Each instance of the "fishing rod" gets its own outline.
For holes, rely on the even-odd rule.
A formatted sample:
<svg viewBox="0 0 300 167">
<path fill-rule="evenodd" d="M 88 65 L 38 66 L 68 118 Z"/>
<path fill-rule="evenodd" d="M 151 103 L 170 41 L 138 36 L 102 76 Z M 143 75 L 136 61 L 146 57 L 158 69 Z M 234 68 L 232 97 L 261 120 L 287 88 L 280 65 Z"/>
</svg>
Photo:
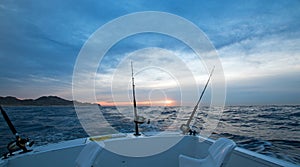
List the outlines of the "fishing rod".
<svg viewBox="0 0 300 167">
<path fill-rule="evenodd" d="M 137 107 L 135 93 L 134 75 L 133 68 L 133 64 L 131 60 L 131 66 L 132 76 L 132 80 L 133 96 L 133 103 L 134 117 L 135 129 L 135 133 L 134 135 L 136 136 L 140 136 L 138 124 L 143 124 L 145 122 L 145 118 L 141 116 L 138 116 L 137 111 Z"/>
<path fill-rule="evenodd" d="M 134 114 L 135 119 L 137 116 L 137 108 L 135 94 L 135 88 L 134 79 L 133 64 L 131 60 L 131 65 L 132 77 L 132 81 L 133 95 L 133 100 Z"/>
<path fill-rule="evenodd" d="M 207 87 L 213 73 L 215 68 L 215 66 L 214 66 L 211 72 L 204 88 L 194 108 L 186 124 L 182 124 L 180 128 L 185 135 L 188 132 L 195 134 L 196 132 L 194 131 L 193 133 L 190 128 L 190 124 L 199 105 L 202 98 Z"/>
<path fill-rule="evenodd" d="M 14 126 L 10 120 L 7 114 L 0 105 L 1 114 L 2 112 L 3 117 L 5 120 L 10 129 L 13 134 L 13 135 L 18 136 L 18 134 Z"/>
<path fill-rule="evenodd" d="M 31 141 L 29 144 L 29 139 L 27 138 L 25 139 L 20 137 L 11 121 L 8 116 L 4 109 L 3 109 L 1 105 L 0 104 L 0 109 L 4 119 L 6 119 L 5 120 L 11 131 L 16 138 L 16 140 L 9 143 L 8 142 L 7 148 L 9 152 L 10 155 L 13 155 L 13 152 L 21 150 L 23 150 L 23 153 L 31 151 L 26 148 L 26 146 L 27 144 L 30 148 L 34 143 L 34 141 Z M 4 153 L 4 158 L 7 158 L 8 153 L 6 153 L 5 155 Z"/>
</svg>

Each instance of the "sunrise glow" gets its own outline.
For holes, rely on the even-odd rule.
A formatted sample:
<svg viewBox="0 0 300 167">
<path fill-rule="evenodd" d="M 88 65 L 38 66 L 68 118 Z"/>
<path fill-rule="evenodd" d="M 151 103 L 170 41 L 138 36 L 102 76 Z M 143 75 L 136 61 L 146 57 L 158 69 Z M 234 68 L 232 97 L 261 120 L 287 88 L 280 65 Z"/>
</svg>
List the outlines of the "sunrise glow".
<svg viewBox="0 0 300 167">
<path fill-rule="evenodd" d="M 137 105 L 140 106 L 175 106 L 177 104 L 176 101 L 169 99 L 164 99 L 166 100 L 150 101 L 143 101 L 137 102 Z M 97 103 L 101 105 L 102 106 L 129 106 L 133 105 L 132 102 L 113 102 L 101 101 Z"/>
</svg>

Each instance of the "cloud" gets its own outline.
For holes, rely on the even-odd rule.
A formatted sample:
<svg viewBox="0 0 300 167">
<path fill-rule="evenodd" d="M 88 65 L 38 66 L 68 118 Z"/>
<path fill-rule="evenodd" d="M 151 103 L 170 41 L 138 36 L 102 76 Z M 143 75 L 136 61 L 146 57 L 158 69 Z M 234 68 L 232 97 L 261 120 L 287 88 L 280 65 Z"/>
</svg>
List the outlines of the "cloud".
<svg viewBox="0 0 300 167">
<path fill-rule="evenodd" d="M 73 70 L 77 55 L 84 43 L 95 30 L 109 21 L 125 14 L 147 10 L 154 10 L 168 12 L 181 16 L 189 20 L 201 28 L 216 47 L 221 58 L 225 73 L 230 89 L 234 87 L 238 90 L 232 93 L 236 96 L 239 91 L 248 90 L 259 91 L 265 87 L 271 90 L 272 86 L 267 87 L 263 84 L 278 83 L 277 88 L 284 91 L 284 84 L 277 76 L 287 81 L 298 82 L 292 78 L 298 76 L 299 70 L 299 45 L 300 28 L 299 16 L 300 6 L 298 1 L 287 1 L 276 3 L 264 1 L 250 1 L 244 2 L 228 1 L 224 3 L 217 1 L 205 2 L 201 1 L 193 2 L 167 1 L 156 3 L 159 1 L 132 1 L 128 2 L 100 1 L 61 1 L 57 0 L 44 2 L 40 1 L 20 1 L 16 2 L 4 0 L 0 2 L 0 54 L 1 62 L 0 66 L 1 94 L 29 97 L 45 94 L 61 94 L 72 97 L 71 88 Z M 133 57 L 136 74 L 136 81 L 139 86 L 137 90 L 147 94 L 154 89 L 162 89 L 170 96 L 178 98 L 178 78 L 187 92 L 191 92 L 191 96 L 182 98 L 192 100 L 198 97 L 196 91 L 206 82 L 208 70 L 191 50 L 180 41 L 164 35 L 150 33 L 135 35 L 121 41 L 112 47 L 101 62 L 95 81 L 99 99 L 111 100 L 111 82 L 116 84 L 116 93 L 121 96 L 125 92 L 124 98 L 128 98 L 128 90 L 130 86 L 130 67 L 125 59 L 135 52 L 144 48 L 158 48 L 165 49 L 175 59 L 170 59 L 171 56 L 159 57 L 165 53 L 157 49 L 140 51 L 138 56 Z M 199 88 L 189 88 L 191 78 Z M 93 77 L 95 72 L 88 75 Z M 176 60 L 180 60 L 181 67 Z"/>
<path fill-rule="evenodd" d="M 299 1 L 293 1 L 277 3 L 271 3 L 264 1 L 248 1 L 250 2 L 236 3 L 231 3 L 229 2 L 211 6 L 214 10 L 207 11 L 208 15 L 206 19 L 204 18 L 198 18 L 198 24 L 204 31 L 213 42 L 217 49 L 220 49 L 229 45 L 253 38 L 262 38 L 265 36 L 280 34 L 290 34 L 299 32 L 299 28 L 300 24 L 299 19 L 299 13 L 300 5 Z M 195 16 L 201 17 L 201 14 Z M 217 10 L 219 6 L 220 10 Z M 215 15 L 209 15 L 213 13 Z"/>
<path fill-rule="evenodd" d="M 97 100 L 100 101 L 130 102 L 132 90 L 131 81 L 131 72 L 130 61 L 132 61 L 134 66 L 134 73 L 137 96 L 142 102 L 152 98 L 148 96 L 155 96 L 152 100 L 158 101 L 166 98 L 176 100 L 180 105 L 181 101 L 185 105 L 194 105 L 195 99 L 199 99 L 199 95 L 208 79 L 208 73 L 212 69 L 207 69 L 199 57 L 192 52 L 171 50 L 153 47 L 141 49 L 122 55 L 120 59 L 114 60 L 119 62 L 112 62 L 112 64 L 117 64 L 117 66 L 104 66 L 102 70 L 97 72 L 95 83 L 95 87 L 85 91 L 96 91 Z M 150 94 L 153 92 L 162 92 L 158 95 Z M 218 81 L 218 77 L 216 77 L 215 82 Z M 79 79 L 84 82 L 84 79 Z"/>
<path fill-rule="evenodd" d="M 270 34 L 254 37 L 222 47 L 219 51 L 228 85 L 227 94 L 227 104 L 295 104 L 299 104 L 299 93 L 300 88 L 298 83 L 300 83 L 299 77 L 300 65 L 300 51 L 299 47 L 300 41 L 300 32 L 282 32 L 280 33 Z"/>
<path fill-rule="evenodd" d="M 219 50 L 219 52 L 222 58 L 222 63 L 224 67 L 225 74 L 228 80 L 239 80 L 247 78 L 253 78 L 260 77 L 281 75 L 289 73 L 293 73 L 300 70 L 300 57 L 299 59 L 300 49 L 296 46 L 299 46 L 300 42 L 300 38 L 287 38 L 281 34 L 277 34 L 275 35 L 271 35 L 260 38 L 254 38 L 230 45 Z"/>
<path fill-rule="evenodd" d="M 15 96 L 21 98 L 35 98 L 39 97 L 43 95 L 57 95 L 68 99 L 72 99 L 72 97 L 70 93 L 71 91 L 71 81 L 66 81 L 71 78 L 66 79 L 51 77 L 44 77 L 32 75 L 31 76 L 22 78 L 6 77 L 0 77 L 1 81 L 1 85 L 0 89 L 1 93 L 5 96 L 10 95 Z"/>
<path fill-rule="evenodd" d="M 130 100 L 131 80 L 131 72 L 130 61 L 132 61 L 134 66 L 134 72 L 135 82 L 137 86 L 137 93 L 145 94 L 142 100 L 143 101 L 147 100 L 150 93 L 155 90 L 160 90 L 166 93 L 166 96 L 172 99 L 179 98 L 180 101 L 180 97 L 169 97 L 174 94 L 179 95 L 181 91 L 186 91 L 187 88 L 197 90 L 197 84 L 191 70 L 186 63 L 182 59 L 182 57 L 178 57 L 175 52 L 163 49 L 150 47 L 138 50 L 131 53 L 124 54 L 119 62 L 117 67 L 106 66 L 105 73 L 98 72 L 96 82 L 95 81 L 99 101 L 103 101 L 112 94 L 115 99 L 111 99 L 108 101 L 126 101 Z M 106 94 L 108 90 L 111 90 L 108 95 Z M 193 59 L 193 63 L 197 62 Z M 200 59 L 198 59 L 198 60 L 201 65 Z M 189 95 L 192 97 L 193 93 Z M 161 100 L 160 98 L 155 100 Z"/>
</svg>

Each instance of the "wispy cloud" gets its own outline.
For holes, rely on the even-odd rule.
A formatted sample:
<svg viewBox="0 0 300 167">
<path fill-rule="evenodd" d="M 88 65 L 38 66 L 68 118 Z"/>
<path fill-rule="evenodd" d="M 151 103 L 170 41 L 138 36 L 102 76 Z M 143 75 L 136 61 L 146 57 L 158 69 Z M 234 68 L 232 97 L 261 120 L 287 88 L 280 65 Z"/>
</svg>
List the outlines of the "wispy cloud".
<svg viewBox="0 0 300 167">
<path fill-rule="evenodd" d="M 265 36 L 261 38 L 254 38 L 245 40 L 222 48 L 219 52 L 222 58 L 222 62 L 224 66 L 224 70 L 228 80 L 240 80 L 245 78 L 260 77 L 282 75 L 295 72 L 300 70 L 300 60 L 299 56 L 300 50 L 297 46 L 300 44 L 300 38 L 287 38 L 281 34 L 277 35 L 273 35 Z"/>
</svg>

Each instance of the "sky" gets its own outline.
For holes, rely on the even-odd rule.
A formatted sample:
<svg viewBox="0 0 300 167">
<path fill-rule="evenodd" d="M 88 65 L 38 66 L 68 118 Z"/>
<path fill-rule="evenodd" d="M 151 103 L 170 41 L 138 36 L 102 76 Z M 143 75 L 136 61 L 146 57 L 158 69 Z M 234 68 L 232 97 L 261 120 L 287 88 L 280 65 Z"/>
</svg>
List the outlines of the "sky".
<svg viewBox="0 0 300 167">
<path fill-rule="evenodd" d="M 109 22 L 122 16 L 136 12 L 151 11 L 165 12 L 179 16 L 191 22 L 204 32 L 215 48 L 221 61 L 226 83 L 226 105 L 300 104 L 300 1 L 295 0 L 279 1 L 274 0 L 232 1 L 185 1 L 181 0 L 149 1 L 107 1 L 88 0 L 84 1 L 72 0 L 54 0 L 50 1 L 30 0 L 23 1 L 9 0 L 0 0 L 0 96 L 15 96 L 22 99 L 35 98 L 46 95 L 54 95 L 73 100 L 72 89 L 73 73 L 80 50 L 93 33 Z M 137 100 L 142 104 L 148 103 L 154 105 L 176 105 L 180 104 L 189 105 L 195 104 L 206 82 L 210 68 L 206 69 L 201 60 L 186 44 L 179 40 L 162 34 L 150 33 L 142 33 L 133 35 L 121 40 L 109 49 L 101 61 L 95 75 L 95 94 L 98 102 L 102 104 L 127 104 L 131 99 L 131 72 L 129 60 L 133 60 Z M 212 91 L 209 87 L 204 97 L 208 103 Z M 86 90 L 82 90 L 82 96 L 81 101 L 94 102 L 84 96 Z M 176 74 L 169 72 L 173 70 L 177 70 Z M 184 90 L 185 96 L 181 95 Z M 187 81 L 181 83 L 179 80 Z"/>
</svg>

